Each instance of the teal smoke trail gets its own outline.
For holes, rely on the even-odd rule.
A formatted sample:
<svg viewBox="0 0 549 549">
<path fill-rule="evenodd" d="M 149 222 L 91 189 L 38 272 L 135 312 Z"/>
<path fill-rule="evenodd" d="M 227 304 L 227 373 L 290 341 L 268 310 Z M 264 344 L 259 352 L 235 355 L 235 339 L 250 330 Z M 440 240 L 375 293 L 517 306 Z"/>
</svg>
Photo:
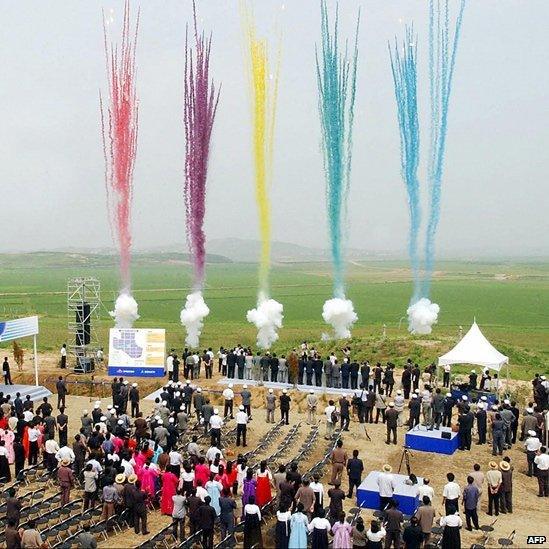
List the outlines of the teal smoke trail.
<svg viewBox="0 0 549 549">
<path fill-rule="evenodd" d="M 413 278 L 413 291 L 412 304 L 419 299 L 421 287 L 420 272 L 420 261 L 418 251 L 418 238 L 421 220 L 421 215 L 419 193 L 419 183 L 417 172 L 419 162 L 420 140 L 417 100 L 417 38 L 414 34 L 413 27 L 406 27 L 405 40 L 401 45 L 396 38 L 394 48 L 389 44 L 389 50 L 397 110 L 397 116 L 400 134 L 401 162 L 401 174 L 407 190 L 410 221 L 409 238 L 408 246 Z"/>
<path fill-rule="evenodd" d="M 455 24 L 453 40 L 451 42 L 449 4 L 448 0 L 430 0 L 429 13 L 429 64 L 431 119 L 431 128 L 428 173 L 430 194 L 429 199 L 429 216 L 426 234 L 425 257 L 425 272 L 421 291 L 424 298 L 429 296 L 435 257 L 435 237 L 440 215 L 441 188 L 447 129 L 447 120 L 456 56 L 465 4 L 465 0 L 461 0 L 459 10 Z"/>
<path fill-rule="evenodd" d="M 345 215 L 349 188 L 352 151 L 352 133 L 354 117 L 354 106 L 356 91 L 356 76 L 358 53 L 358 34 L 360 18 L 360 10 L 358 16 L 353 50 L 349 53 L 347 41 L 342 52 L 338 42 L 338 6 L 332 33 L 330 30 L 330 24 L 325 0 L 321 1 L 321 31 L 322 39 L 320 47 L 315 47 L 318 93 L 318 105 L 322 132 L 328 225 L 334 274 L 334 296 L 341 298 L 345 297 L 344 280 L 344 265 L 342 249 L 343 232 L 342 225 Z"/>
</svg>

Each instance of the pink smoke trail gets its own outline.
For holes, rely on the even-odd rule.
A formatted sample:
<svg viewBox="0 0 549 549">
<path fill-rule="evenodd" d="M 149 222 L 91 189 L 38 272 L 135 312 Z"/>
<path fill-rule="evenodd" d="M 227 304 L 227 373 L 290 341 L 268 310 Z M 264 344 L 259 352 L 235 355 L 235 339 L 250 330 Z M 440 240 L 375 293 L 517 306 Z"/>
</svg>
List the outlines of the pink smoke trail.
<svg viewBox="0 0 549 549">
<path fill-rule="evenodd" d="M 219 98 L 219 93 L 209 75 L 211 36 L 206 40 L 204 32 L 198 33 L 196 19 L 196 7 L 193 0 L 194 34 L 194 48 L 189 45 L 188 26 L 186 30 L 185 50 L 184 121 L 186 142 L 184 194 L 186 213 L 186 228 L 188 245 L 192 255 L 194 271 L 194 283 L 195 289 L 201 290 L 204 282 L 205 258 L 205 236 L 203 228 L 205 209 L 206 185 L 210 140 Z"/>
<path fill-rule="evenodd" d="M 111 223 L 115 227 L 120 259 L 120 272 L 122 289 L 129 292 L 131 284 L 130 268 L 131 250 L 131 206 L 133 190 L 133 174 L 137 145 L 138 123 L 138 102 L 135 83 L 135 58 L 139 20 L 139 11 L 136 19 L 134 34 L 130 34 L 130 17 L 129 0 L 126 0 L 122 31 L 122 40 L 120 49 L 114 42 L 107 44 L 107 33 L 104 19 L 104 36 L 107 74 L 109 86 L 108 103 L 105 108 L 100 95 L 101 121 L 106 168 L 105 176 Z"/>
</svg>

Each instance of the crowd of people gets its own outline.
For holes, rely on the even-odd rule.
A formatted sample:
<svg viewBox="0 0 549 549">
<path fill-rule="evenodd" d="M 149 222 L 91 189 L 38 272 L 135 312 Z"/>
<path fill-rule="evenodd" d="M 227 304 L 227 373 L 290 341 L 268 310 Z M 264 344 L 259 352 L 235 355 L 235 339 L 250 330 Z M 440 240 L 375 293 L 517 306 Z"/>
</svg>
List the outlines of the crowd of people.
<svg viewBox="0 0 549 549">
<path fill-rule="evenodd" d="M 507 398 L 488 400 L 488 395 L 455 399 L 445 387 L 436 386 L 436 371 L 431 365 L 422 372 L 409 360 L 398 381 L 393 363 L 371 369 L 367 361 L 357 369 L 347 347 L 340 368 L 335 357 L 323 362 L 314 349 L 303 348 L 300 356 L 253 355 L 240 347 L 217 353 L 219 374 L 244 379 L 303 381 L 313 387 L 318 383 L 350 390 L 328 402 L 321 415 L 326 426 L 325 437 L 331 440 L 337 427 L 348 432 L 351 421 L 386 424 L 386 444 L 396 444 L 399 427 L 435 429 L 445 425 L 459 430 L 462 450 L 470 450 L 476 424 L 477 444 L 489 444 L 495 458 L 484 474 L 477 463 L 459 485 L 451 472 L 442 494 L 436 495 L 427 478 L 416 487 L 421 506 L 407 523 L 394 497 L 395 483 L 390 465 L 385 465 L 378 479 L 381 517 L 366 525 L 360 516 L 351 526 L 346 520 L 343 503 L 358 487 L 365 473 L 358 448 L 348 454 L 340 438 L 331 453 L 331 476 L 326 490 L 319 477 L 302 476 L 298 462 L 281 466 L 272 473 L 266 461 L 250 468 L 243 453 L 231 460 L 223 446 L 223 429 L 232 419 L 236 423 L 236 446 L 248 447 L 247 425 L 259 412 L 252 409 L 252 394 L 245 382 L 238 390 L 230 382 L 222 392 L 222 409 L 209 401 L 212 393 L 198 386 L 203 364 L 206 377 L 213 377 L 215 356 L 212 351 L 184 354 L 182 361 L 185 381 L 178 380 L 180 363 L 175 352 L 170 353 L 166 366 L 169 379 L 155 400 L 150 413 L 143 414 L 138 384 L 116 377 L 111 383 L 111 405 L 97 401 L 91 410 L 82 412 L 79 433 L 68 436 L 67 383 L 61 375 L 56 383 L 57 411 L 46 397 L 36 406 L 29 397 L 0 395 L 0 478 L 7 482 L 22 475 L 41 460 L 59 483 L 62 504 L 68 503 L 75 488 L 82 489 L 84 510 L 100 505 L 105 520 L 125 512 L 136 533 L 149 536 L 148 503 L 157 501 L 161 513 L 172 518 L 174 537 L 181 539 L 200 530 L 203 548 L 212 547 L 214 530 L 218 526 L 222 537 L 233 536 L 237 522 L 243 522 L 244 547 L 262 546 L 262 510 L 265 505 L 276 503 L 276 547 L 289 548 L 305 547 L 309 535 L 314 549 L 360 547 L 419 547 L 429 539 L 435 518 L 434 503 L 439 497 L 445 509 L 439 521 L 444 528 L 442 548 L 460 547 L 461 509 L 468 529 L 478 529 L 480 501 L 486 492 L 489 516 L 513 512 L 513 464 L 503 453 L 519 441 L 525 446 L 527 475 L 537 477 L 540 497 L 548 497 L 549 458 L 544 437 L 549 385 L 543 375 L 533 379 L 533 398 L 523 410 Z M 31 520 L 19 530 L 21 503 L 14 489 L 7 500 L 6 539 L 9 548 L 38 547 L 41 539 Z M 263 389 L 267 423 L 289 424 L 292 404 L 291 387 L 280 389 Z M 318 425 L 319 396 L 312 387 L 306 397 L 307 423 Z M 85 524 L 79 538 L 81 547 L 92 547 L 90 530 Z M 479 389 L 475 372 L 470 372 L 469 389 Z M 409 482 L 416 485 L 417 479 L 410 474 Z M 451 381 L 445 376 L 443 386 Z"/>
</svg>

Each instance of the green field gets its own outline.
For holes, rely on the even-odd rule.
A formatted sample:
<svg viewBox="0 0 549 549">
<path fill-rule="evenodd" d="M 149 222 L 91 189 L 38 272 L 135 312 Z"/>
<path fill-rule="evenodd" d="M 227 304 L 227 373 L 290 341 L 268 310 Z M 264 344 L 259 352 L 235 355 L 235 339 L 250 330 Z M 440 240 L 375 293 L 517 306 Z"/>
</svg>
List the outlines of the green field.
<svg viewBox="0 0 549 549">
<path fill-rule="evenodd" d="M 409 337 L 404 317 L 411 290 L 408 267 L 405 261 L 363 261 L 350 264 L 347 271 L 348 295 L 353 301 L 360 319 L 353 331 L 353 343 L 361 356 L 372 359 L 390 357 L 396 360 L 410 355 L 422 360 L 431 360 L 439 351 L 448 349 L 456 339 L 460 325 L 466 330 L 475 317 L 485 333 L 501 351 L 510 355 L 515 375 L 527 379 L 534 369 L 549 369 L 549 262 L 438 262 L 432 298 L 442 306 L 439 323 L 430 337 Z M 117 272 L 112 256 L 50 253 L 0 255 L 0 319 L 38 313 L 41 322 L 40 349 L 45 350 L 56 349 L 67 339 L 66 282 L 70 276 L 95 276 L 101 280 L 103 308 L 98 332 L 101 344 L 107 348 L 107 329 L 113 324 L 108 315 L 117 294 Z M 285 351 L 302 340 L 317 341 L 325 327 L 321 317 L 322 304 L 332 293 L 329 263 L 287 263 L 275 265 L 272 274 L 272 296 L 284 304 L 285 321 L 274 350 Z M 211 310 L 202 337 L 203 346 L 254 344 L 256 330 L 245 321 L 245 312 L 256 303 L 256 266 L 251 264 L 214 262 L 208 265 L 205 298 Z M 137 255 L 133 265 L 134 291 L 141 317 L 136 326 L 166 328 L 169 346 L 182 347 L 184 335 L 178 320 L 180 310 L 190 284 L 190 270 L 183 257 L 172 254 Z M 383 323 L 387 326 L 387 339 L 381 339 Z"/>
</svg>

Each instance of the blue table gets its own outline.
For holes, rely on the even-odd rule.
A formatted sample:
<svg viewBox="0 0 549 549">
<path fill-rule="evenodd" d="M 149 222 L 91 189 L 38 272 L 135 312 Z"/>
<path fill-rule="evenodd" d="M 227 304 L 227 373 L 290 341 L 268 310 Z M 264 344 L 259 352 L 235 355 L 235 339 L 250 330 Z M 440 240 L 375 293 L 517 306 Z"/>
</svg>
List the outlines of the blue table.
<svg viewBox="0 0 549 549">
<path fill-rule="evenodd" d="M 400 511 L 407 515 L 413 515 L 419 505 L 419 500 L 417 496 L 417 490 L 418 486 L 423 484 L 423 479 L 418 476 L 418 484 L 413 486 L 404 483 L 409 478 L 405 475 L 393 474 L 395 485 L 393 497 L 398 502 Z M 380 473 L 379 471 L 371 471 L 368 475 L 362 482 L 357 491 L 357 506 L 370 509 L 380 510 L 379 487 L 378 489 L 377 479 Z"/>
<path fill-rule="evenodd" d="M 424 427 L 420 427 L 406 433 L 405 438 L 405 443 L 408 448 L 415 450 L 451 455 L 459 448 L 459 435 L 447 427 L 442 427 L 438 430 L 434 429 L 429 431 Z M 446 439 L 441 437 L 441 432 L 449 432 L 452 438 Z"/>
</svg>

